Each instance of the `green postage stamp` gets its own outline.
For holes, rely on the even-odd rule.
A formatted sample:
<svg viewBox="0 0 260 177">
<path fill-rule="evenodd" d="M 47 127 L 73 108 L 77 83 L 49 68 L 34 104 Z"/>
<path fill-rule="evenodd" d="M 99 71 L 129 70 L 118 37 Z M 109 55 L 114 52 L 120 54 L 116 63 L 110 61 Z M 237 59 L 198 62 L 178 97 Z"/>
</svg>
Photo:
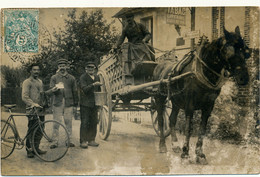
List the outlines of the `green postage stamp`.
<svg viewBox="0 0 260 177">
<path fill-rule="evenodd" d="M 39 23 L 39 10 L 35 9 L 5 9 L 3 10 L 4 30 L 4 52 L 20 52 L 37 53 L 38 51 L 38 39 L 39 35 L 38 31 Z"/>
</svg>

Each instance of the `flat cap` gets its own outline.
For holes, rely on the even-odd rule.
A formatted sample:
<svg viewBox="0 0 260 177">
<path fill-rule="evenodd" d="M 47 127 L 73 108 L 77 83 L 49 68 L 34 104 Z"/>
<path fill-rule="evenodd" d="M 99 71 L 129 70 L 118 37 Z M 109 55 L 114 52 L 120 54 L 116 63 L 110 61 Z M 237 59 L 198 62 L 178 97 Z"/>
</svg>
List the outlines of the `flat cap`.
<svg viewBox="0 0 260 177">
<path fill-rule="evenodd" d="M 68 64 L 68 60 L 63 58 L 57 60 L 58 65 L 61 64 Z"/>
<path fill-rule="evenodd" d="M 97 67 L 95 62 L 91 61 L 86 62 L 86 65 L 84 66 L 93 66 Z"/>
</svg>

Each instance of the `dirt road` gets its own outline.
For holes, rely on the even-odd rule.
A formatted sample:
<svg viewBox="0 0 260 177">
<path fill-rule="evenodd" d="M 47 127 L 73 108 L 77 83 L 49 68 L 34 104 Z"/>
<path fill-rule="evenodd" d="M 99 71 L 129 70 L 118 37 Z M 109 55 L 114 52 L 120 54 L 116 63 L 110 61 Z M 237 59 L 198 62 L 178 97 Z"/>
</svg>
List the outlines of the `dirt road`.
<svg viewBox="0 0 260 177">
<path fill-rule="evenodd" d="M 1 174 L 4 175 L 162 175 L 185 174 L 254 174 L 260 172 L 260 146 L 238 145 L 234 145 L 221 142 L 217 140 L 213 140 L 205 139 L 204 147 L 204 151 L 207 157 L 208 165 L 199 165 L 194 163 L 195 155 L 195 146 L 196 138 L 192 136 L 191 140 L 190 157 L 189 161 L 184 161 L 180 158 L 180 154 L 176 154 L 171 150 L 170 139 L 167 137 L 167 142 L 168 152 L 164 154 L 160 153 L 158 149 L 159 138 L 155 133 L 151 125 L 148 121 L 141 124 L 132 123 L 122 118 L 112 123 L 112 130 L 110 136 L 106 142 L 97 138 L 97 140 L 100 144 L 99 148 L 90 147 L 87 149 L 81 149 L 79 146 L 79 130 L 80 120 L 73 120 L 74 142 L 77 146 L 70 149 L 64 158 L 54 163 L 48 163 L 40 161 L 37 157 L 30 159 L 27 158 L 25 148 L 21 150 L 17 150 L 9 157 L 1 161 Z M 26 118 L 17 118 L 19 127 L 24 127 L 23 133 L 25 133 L 27 122 Z M 179 135 L 180 145 L 182 145 L 183 137 Z"/>
</svg>

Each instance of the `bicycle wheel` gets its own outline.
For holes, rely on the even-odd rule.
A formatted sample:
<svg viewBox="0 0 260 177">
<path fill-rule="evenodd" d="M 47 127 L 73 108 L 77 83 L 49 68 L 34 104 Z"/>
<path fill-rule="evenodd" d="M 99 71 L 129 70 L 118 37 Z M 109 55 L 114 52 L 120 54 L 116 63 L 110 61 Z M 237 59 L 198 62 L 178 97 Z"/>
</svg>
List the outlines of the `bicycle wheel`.
<svg viewBox="0 0 260 177">
<path fill-rule="evenodd" d="M 39 126 L 38 125 L 35 129 L 32 136 L 32 147 L 36 155 L 42 160 L 48 162 L 53 162 L 58 160 L 62 158 L 67 153 L 69 146 L 69 135 L 65 126 L 58 122 L 53 120 L 43 121 Z"/>
<path fill-rule="evenodd" d="M 4 120 L 1 120 L 1 159 L 4 159 L 10 156 L 14 150 L 16 145 L 15 138 L 15 133 L 14 128 L 11 124 Z"/>
</svg>

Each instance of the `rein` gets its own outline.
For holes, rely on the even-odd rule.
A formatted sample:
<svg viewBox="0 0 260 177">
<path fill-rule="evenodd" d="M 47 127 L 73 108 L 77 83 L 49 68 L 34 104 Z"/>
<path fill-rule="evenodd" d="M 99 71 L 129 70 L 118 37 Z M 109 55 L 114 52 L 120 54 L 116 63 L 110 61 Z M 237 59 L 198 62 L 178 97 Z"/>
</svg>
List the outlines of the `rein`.
<svg viewBox="0 0 260 177">
<path fill-rule="evenodd" d="M 211 89 L 218 90 L 223 86 L 226 80 L 226 77 L 224 75 L 224 69 L 222 69 L 221 74 L 218 73 L 212 69 L 200 58 L 196 52 L 194 52 L 197 59 L 198 60 L 195 60 L 192 67 L 195 75 L 196 77 L 202 84 Z M 204 74 L 201 67 L 198 66 L 197 61 L 200 63 L 208 69 L 213 73 L 219 77 L 219 79 L 217 83 L 215 84 L 212 83 Z"/>
<path fill-rule="evenodd" d="M 198 60 L 208 69 L 212 72 L 219 77 L 223 76 L 222 75 L 218 73 L 209 67 L 199 56 L 196 51 L 194 53 Z"/>
<path fill-rule="evenodd" d="M 194 77 L 202 84 L 210 89 L 217 90 L 218 90 L 223 86 L 227 79 L 226 79 L 225 75 L 225 71 L 226 70 L 222 69 L 220 74 L 215 71 L 211 68 L 201 59 L 196 51 L 194 51 L 187 54 L 187 56 L 183 58 L 186 59 L 188 58 L 186 57 L 192 57 L 192 55 L 196 57 L 192 62 L 192 67 L 191 69 L 195 76 L 192 77 Z M 202 67 L 206 67 L 207 69 L 218 77 L 218 81 L 214 84 L 204 75 Z M 177 71 L 178 72 L 180 65 L 182 65 L 185 60 L 180 60 L 171 70 L 169 77 L 174 77 L 174 74 L 176 70 L 176 68 L 179 68 Z M 186 89 L 187 88 L 184 88 L 182 89 L 173 95 L 175 95 L 180 94 L 182 91 Z M 166 94 L 165 96 L 167 96 Z"/>
</svg>

